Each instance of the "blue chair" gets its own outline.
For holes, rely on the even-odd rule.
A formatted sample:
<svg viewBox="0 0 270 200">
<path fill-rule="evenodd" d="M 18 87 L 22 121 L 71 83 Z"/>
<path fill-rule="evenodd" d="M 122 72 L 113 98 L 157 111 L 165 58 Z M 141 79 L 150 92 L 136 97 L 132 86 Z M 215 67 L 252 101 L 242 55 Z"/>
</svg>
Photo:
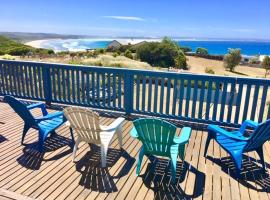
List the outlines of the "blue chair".
<svg viewBox="0 0 270 200">
<path fill-rule="evenodd" d="M 241 172 L 242 164 L 243 153 L 252 151 L 256 151 L 260 157 L 263 168 L 265 170 L 264 156 L 263 151 L 263 145 L 266 141 L 270 139 L 270 119 L 264 122 L 259 124 L 255 122 L 250 120 L 246 120 L 241 126 L 238 131 L 229 132 L 223 129 L 216 125 L 208 125 L 208 137 L 206 142 L 204 156 L 206 156 L 207 150 L 211 139 L 215 139 L 220 146 L 227 152 L 231 155 L 235 164 L 236 168 L 236 174 L 238 178 Z M 247 127 L 251 127 L 255 129 L 252 132 L 249 136 L 245 137 L 245 131 Z"/>
<path fill-rule="evenodd" d="M 180 136 L 176 136 L 176 127 L 172 124 L 162 120 L 156 119 L 138 119 L 133 122 L 134 126 L 130 133 L 132 137 L 139 139 L 143 145 L 140 151 L 137 166 L 136 175 L 138 176 L 140 171 L 142 160 L 144 155 L 153 155 L 167 157 L 171 159 L 172 182 L 175 182 L 176 176 L 176 171 L 177 159 L 178 155 L 184 161 L 185 146 L 188 142 L 190 137 L 191 132 L 191 128 L 187 127 L 182 128 Z"/>
<path fill-rule="evenodd" d="M 13 97 L 8 95 L 4 96 L 4 101 L 8 103 L 19 116 L 23 119 L 24 123 L 23 135 L 22 136 L 21 144 L 23 144 L 24 139 L 26 135 L 26 134 L 30 128 L 33 128 L 39 131 L 39 150 L 42 151 L 44 150 L 44 143 L 47 137 L 50 133 L 54 134 L 56 129 L 62 125 L 66 120 L 63 115 L 63 112 L 55 112 L 51 114 L 47 113 L 46 107 L 44 103 L 38 103 L 27 106 Z M 31 113 L 30 110 L 34 109 L 35 108 L 40 108 L 43 116 L 35 118 Z M 71 136 L 73 141 L 74 141 L 73 136 L 72 134 Z"/>
</svg>

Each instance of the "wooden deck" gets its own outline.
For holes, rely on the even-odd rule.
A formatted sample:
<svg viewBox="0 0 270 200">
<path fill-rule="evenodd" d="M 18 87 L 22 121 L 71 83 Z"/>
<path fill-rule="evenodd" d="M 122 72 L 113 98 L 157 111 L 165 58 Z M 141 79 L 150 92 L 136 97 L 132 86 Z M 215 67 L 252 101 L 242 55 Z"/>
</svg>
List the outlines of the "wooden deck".
<svg viewBox="0 0 270 200">
<path fill-rule="evenodd" d="M 245 180 L 238 181 L 234 176 L 234 166 L 227 154 L 215 143 L 211 143 L 208 153 L 209 157 L 207 159 L 202 156 L 207 133 L 201 130 L 193 129 L 190 141 L 187 147 L 185 162 L 182 164 L 179 160 L 178 181 L 176 185 L 171 183 L 170 172 L 167 159 L 153 159 L 154 164 L 145 158 L 142 167 L 141 176 L 136 177 L 135 172 L 136 160 L 141 144 L 128 135 L 133 123 L 126 119 L 123 130 L 123 136 L 124 150 L 120 151 L 116 137 L 112 143 L 109 152 L 107 168 L 101 168 L 99 150 L 96 146 L 84 144 L 80 146 L 76 164 L 71 161 L 70 133 L 66 127 L 61 127 L 57 130 L 58 135 L 48 139 L 46 143 L 46 152 L 41 154 L 35 150 L 37 135 L 35 130 L 31 130 L 25 140 L 26 146 L 20 145 L 23 126 L 23 121 L 4 103 L 0 103 L 0 199 L 19 199 L 23 197 L 34 199 L 92 199 L 129 199 L 202 199 L 241 199 L 245 200 L 252 199 L 270 199 L 270 177 L 261 173 L 261 165 L 255 162 L 259 158 L 255 153 L 251 153 L 245 158 L 244 171 Z M 109 113 L 102 113 L 102 124 L 110 124 L 116 116 Z M 264 147 L 268 170 L 270 161 L 270 145 L 268 141 Z"/>
</svg>

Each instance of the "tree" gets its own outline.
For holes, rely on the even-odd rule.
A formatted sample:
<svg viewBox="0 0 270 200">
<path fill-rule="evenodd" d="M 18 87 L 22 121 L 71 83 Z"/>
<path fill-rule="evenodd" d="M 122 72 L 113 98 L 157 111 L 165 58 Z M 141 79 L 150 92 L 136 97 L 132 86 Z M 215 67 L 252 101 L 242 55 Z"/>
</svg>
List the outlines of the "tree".
<svg viewBox="0 0 270 200">
<path fill-rule="evenodd" d="M 261 65 L 265 70 L 265 79 L 270 70 L 270 57 L 269 56 L 265 56 L 261 64 Z"/>
<path fill-rule="evenodd" d="M 132 52 L 128 49 L 127 49 L 124 54 L 124 56 L 128 58 L 133 59 L 133 57 Z"/>
<path fill-rule="evenodd" d="M 199 55 L 208 55 L 208 50 L 206 48 L 198 47 L 196 50 L 196 54 Z"/>
<path fill-rule="evenodd" d="M 174 42 L 169 38 L 165 37 L 162 41 L 163 42 L 148 42 L 143 44 L 139 46 L 136 52 L 137 53 L 137 57 L 142 61 L 146 62 L 153 66 L 166 67 L 166 68 L 170 67 L 181 68 L 186 69 L 187 65 L 186 60 L 184 53 L 180 49 L 179 45 Z"/>
<path fill-rule="evenodd" d="M 228 54 L 225 55 L 224 60 L 224 65 L 225 69 L 229 69 L 232 73 L 233 72 L 235 68 L 240 62 L 242 57 L 241 56 L 241 50 L 239 49 L 229 49 L 229 50 Z"/>
</svg>

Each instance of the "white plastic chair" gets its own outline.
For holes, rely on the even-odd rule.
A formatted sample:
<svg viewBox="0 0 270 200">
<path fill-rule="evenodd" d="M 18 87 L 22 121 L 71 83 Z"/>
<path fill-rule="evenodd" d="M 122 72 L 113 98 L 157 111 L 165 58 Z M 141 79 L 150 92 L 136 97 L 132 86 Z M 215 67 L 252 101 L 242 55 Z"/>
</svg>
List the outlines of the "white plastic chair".
<svg viewBox="0 0 270 200">
<path fill-rule="evenodd" d="M 75 143 L 73 154 L 73 162 L 75 161 L 76 153 L 80 142 L 94 143 L 95 144 L 100 145 L 101 149 L 101 159 L 102 167 L 106 167 L 106 161 L 107 151 L 115 132 L 117 133 L 119 144 L 122 149 L 122 125 L 125 119 L 121 117 L 118 118 L 112 123 L 108 126 L 104 126 L 100 125 L 98 113 L 95 112 L 87 108 L 73 107 L 69 107 L 64 110 L 64 114 L 68 121 L 66 125 L 68 126 L 77 133 L 78 137 Z"/>
</svg>

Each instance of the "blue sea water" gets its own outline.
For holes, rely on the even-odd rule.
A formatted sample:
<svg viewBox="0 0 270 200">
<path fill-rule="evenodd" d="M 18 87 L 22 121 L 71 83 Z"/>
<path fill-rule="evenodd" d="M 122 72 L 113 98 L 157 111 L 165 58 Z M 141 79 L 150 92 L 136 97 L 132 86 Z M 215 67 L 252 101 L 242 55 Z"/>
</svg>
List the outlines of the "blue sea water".
<svg viewBox="0 0 270 200">
<path fill-rule="evenodd" d="M 240 48 L 243 55 L 270 55 L 270 42 L 254 41 L 209 41 L 189 40 L 191 41 L 185 40 L 180 40 L 182 41 L 177 41 L 181 46 L 185 46 L 190 47 L 194 52 L 199 47 L 207 48 L 210 54 L 217 55 L 222 55 L 227 53 L 229 48 Z M 64 40 L 60 39 L 55 39 L 51 40 L 47 40 L 40 45 L 44 48 L 49 48 L 53 49 L 57 51 L 78 51 L 87 49 L 104 48 L 113 40 L 111 39 L 68 39 Z"/>
<path fill-rule="evenodd" d="M 186 46 L 190 47 L 195 52 L 198 47 L 202 47 L 208 49 L 209 54 L 218 55 L 222 55 L 227 53 L 229 48 L 237 48 L 241 49 L 241 53 L 244 55 L 270 55 L 270 42 L 250 41 L 179 41 L 180 46 Z"/>
</svg>

